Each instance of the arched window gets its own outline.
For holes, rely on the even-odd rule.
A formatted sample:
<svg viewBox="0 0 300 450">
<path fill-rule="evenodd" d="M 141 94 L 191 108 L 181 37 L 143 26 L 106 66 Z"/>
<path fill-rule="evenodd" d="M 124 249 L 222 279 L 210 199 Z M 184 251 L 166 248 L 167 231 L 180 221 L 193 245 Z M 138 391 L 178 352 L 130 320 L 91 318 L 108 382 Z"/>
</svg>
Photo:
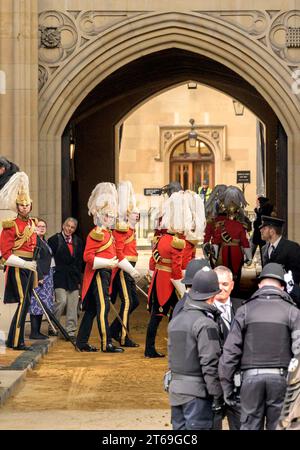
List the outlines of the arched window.
<svg viewBox="0 0 300 450">
<path fill-rule="evenodd" d="M 171 154 L 170 161 L 170 181 L 179 181 L 184 189 L 189 189 L 198 192 L 198 188 L 202 185 L 204 180 L 208 181 L 210 187 L 214 188 L 214 155 L 211 149 L 205 143 L 197 139 L 195 147 L 191 147 L 187 138 L 186 140 L 182 141 L 176 145 Z"/>
</svg>

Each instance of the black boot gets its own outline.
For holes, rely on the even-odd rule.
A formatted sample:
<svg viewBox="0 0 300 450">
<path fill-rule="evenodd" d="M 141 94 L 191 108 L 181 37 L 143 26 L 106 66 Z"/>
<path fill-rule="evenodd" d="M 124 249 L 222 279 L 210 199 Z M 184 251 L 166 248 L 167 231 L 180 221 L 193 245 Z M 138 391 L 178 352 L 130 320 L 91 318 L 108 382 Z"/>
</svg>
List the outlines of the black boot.
<svg viewBox="0 0 300 450">
<path fill-rule="evenodd" d="M 151 317 L 148 325 L 147 332 L 146 341 L 145 354 L 144 352 L 145 357 L 151 358 L 164 357 L 165 355 L 160 353 L 156 351 L 155 346 L 155 340 L 157 332 L 158 327 L 162 319 L 162 316 L 158 316 L 152 312 Z"/>
<path fill-rule="evenodd" d="M 119 347 L 114 346 L 112 343 L 108 343 L 105 349 L 101 344 L 101 348 L 102 352 L 115 353 L 119 353 L 124 352 L 124 349 Z"/>
<path fill-rule="evenodd" d="M 30 314 L 31 330 L 31 332 L 29 338 L 33 340 L 44 340 L 48 338 L 46 335 L 40 333 L 40 328 L 42 319 L 42 315 L 34 315 Z"/>
</svg>

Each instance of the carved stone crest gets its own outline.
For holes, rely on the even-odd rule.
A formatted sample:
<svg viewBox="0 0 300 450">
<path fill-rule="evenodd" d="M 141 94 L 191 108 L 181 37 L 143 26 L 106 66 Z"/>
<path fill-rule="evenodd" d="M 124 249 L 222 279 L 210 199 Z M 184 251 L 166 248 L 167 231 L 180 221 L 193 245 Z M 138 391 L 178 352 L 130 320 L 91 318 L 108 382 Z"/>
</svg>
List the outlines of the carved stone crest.
<svg viewBox="0 0 300 450">
<path fill-rule="evenodd" d="M 47 48 L 56 48 L 61 46 L 61 33 L 59 28 L 57 27 L 41 27 L 41 46 Z"/>
</svg>

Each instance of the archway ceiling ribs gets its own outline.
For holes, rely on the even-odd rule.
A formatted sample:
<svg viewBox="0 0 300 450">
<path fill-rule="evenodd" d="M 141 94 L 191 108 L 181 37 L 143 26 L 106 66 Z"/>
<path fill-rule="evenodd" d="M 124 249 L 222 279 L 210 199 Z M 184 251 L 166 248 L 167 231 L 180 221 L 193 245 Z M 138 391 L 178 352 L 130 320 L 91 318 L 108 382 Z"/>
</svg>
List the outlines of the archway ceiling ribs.
<svg viewBox="0 0 300 450">
<path fill-rule="evenodd" d="M 143 13 L 143 11 L 130 12 L 126 11 L 116 11 L 106 12 L 94 10 L 82 11 L 60 11 L 48 10 L 39 14 L 39 31 L 40 35 L 39 52 L 39 88 L 41 89 L 59 66 L 68 60 L 72 54 L 80 51 L 92 40 L 97 40 L 101 33 L 113 26 Z M 299 34 L 300 10 L 293 10 L 284 12 L 251 10 L 247 11 L 212 11 L 208 12 L 194 11 L 206 16 L 214 17 L 233 25 L 238 29 L 248 34 L 251 39 L 255 39 L 271 50 L 285 62 L 288 67 L 295 70 L 300 64 L 300 39 Z M 288 47 L 287 41 L 291 41 Z M 292 32 L 288 29 L 294 28 Z M 294 23 L 298 24 L 297 28 Z"/>
<path fill-rule="evenodd" d="M 224 29 L 219 29 L 227 23 L 213 12 L 209 20 L 213 23 L 206 23 L 209 14 L 181 13 L 169 13 L 149 13 L 142 16 L 128 18 L 124 21 L 120 19 L 121 23 L 104 29 L 105 31 L 92 38 L 75 51 L 66 58 L 54 72 L 51 77 L 41 70 L 45 83 L 41 91 L 41 127 L 50 111 L 43 98 L 52 92 L 56 98 L 56 102 L 51 95 L 51 109 L 55 105 L 56 111 L 52 109 L 52 114 L 56 115 L 63 101 L 58 98 L 64 90 L 64 99 L 76 90 L 78 97 L 72 104 L 75 110 L 87 93 L 82 83 L 85 79 L 87 89 L 91 90 L 102 80 L 96 76 L 95 69 L 101 64 L 103 80 L 108 74 L 114 62 L 114 70 L 124 64 L 121 53 L 121 46 L 117 48 L 117 44 L 122 44 L 123 49 L 130 48 L 133 53 L 137 51 L 134 47 L 133 40 L 137 46 L 145 45 L 140 50 L 141 55 L 166 47 L 166 42 L 162 43 L 164 39 L 176 46 L 193 51 L 193 43 L 196 53 L 201 53 L 217 60 L 230 67 L 250 82 L 259 79 L 261 80 L 261 89 L 267 101 L 276 107 L 271 90 L 280 95 L 278 89 L 287 91 L 281 95 L 283 103 L 288 96 L 299 112 L 299 103 L 298 98 L 290 93 L 292 81 L 288 84 L 287 70 L 291 77 L 291 70 L 288 62 L 281 59 L 272 51 L 257 40 L 255 48 L 251 48 L 255 39 L 250 33 L 246 34 L 243 30 L 233 32 L 239 28 L 228 23 Z M 273 20 L 277 26 L 281 16 L 287 18 L 290 11 L 277 16 Z M 82 67 L 83 63 L 80 59 L 81 52 L 85 53 L 85 67 Z M 245 74 L 245 62 L 252 60 L 248 71 Z M 110 32 L 114 32 L 113 48 L 109 46 L 111 40 Z M 266 61 L 266 57 L 270 58 L 273 53 L 273 65 Z M 224 51 L 225 47 L 227 51 L 227 65 L 224 61 Z M 113 51 L 117 52 L 114 56 L 118 61 L 113 61 L 110 57 Z M 294 117 L 291 105 L 285 107 L 291 111 L 290 117 Z M 82 70 L 75 71 L 76 62 L 80 65 Z M 265 78 L 267 72 L 273 76 L 272 80 Z M 281 84 L 277 79 L 279 71 L 282 75 Z M 72 15 L 72 20 L 78 21 L 83 13 L 78 15 L 76 19 Z M 124 58 L 129 62 L 131 57 L 127 52 Z M 102 40 L 100 49 L 97 41 L 101 35 Z M 298 11 L 294 11 L 294 18 L 299 16 Z M 81 78 L 76 78 L 77 72 L 81 72 Z M 265 84 L 271 81 L 271 87 L 267 88 Z M 60 19 L 64 13 L 56 12 Z M 41 61 L 45 70 L 45 59 Z M 57 40 L 58 27 L 55 31 Z M 98 57 L 94 52 L 98 49 Z M 261 70 L 255 65 L 260 64 Z M 109 60 L 109 67 L 105 64 Z M 216 27 L 216 21 L 220 26 Z M 228 27 L 231 28 L 228 34 Z"/>
</svg>

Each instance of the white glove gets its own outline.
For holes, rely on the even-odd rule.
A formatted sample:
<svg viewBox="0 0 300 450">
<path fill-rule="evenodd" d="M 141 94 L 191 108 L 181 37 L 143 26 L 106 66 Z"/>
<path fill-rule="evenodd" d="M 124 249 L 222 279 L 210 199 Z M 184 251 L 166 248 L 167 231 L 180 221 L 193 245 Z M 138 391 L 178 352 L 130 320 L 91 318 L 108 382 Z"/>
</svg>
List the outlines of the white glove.
<svg viewBox="0 0 300 450">
<path fill-rule="evenodd" d="M 294 282 L 291 270 L 290 270 L 285 274 L 284 275 L 284 279 L 286 283 L 286 290 L 289 294 L 293 289 L 294 285 Z"/>
<path fill-rule="evenodd" d="M 148 272 L 149 275 L 152 280 L 152 278 L 154 273 L 155 272 L 149 269 Z"/>
<path fill-rule="evenodd" d="M 95 257 L 94 259 L 93 266 L 93 270 L 95 270 L 103 268 L 113 269 L 114 268 L 118 265 L 118 261 L 117 257 L 110 258 L 105 258 Z"/>
<path fill-rule="evenodd" d="M 185 287 L 183 283 L 182 284 L 181 279 L 177 280 L 171 279 L 171 281 L 174 286 L 176 290 L 180 296 L 182 298 L 185 293 Z"/>
<path fill-rule="evenodd" d="M 141 277 L 141 273 L 140 275 L 139 271 L 134 268 L 134 269 L 131 273 L 130 275 L 133 277 L 135 281 L 138 281 Z"/>
<path fill-rule="evenodd" d="M 15 267 L 27 269 L 32 271 L 36 271 L 37 269 L 37 265 L 36 261 L 27 261 L 13 254 L 9 256 L 10 257 L 6 260 L 5 265 L 8 266 Z"/>
<path fill-rule="evenodd" d="M 252 263 L 252 253 L 251 248 L 243 248 L 242 246 L 242 249 L 246 257 L 246 261 L 251 261 Z"/>
<path fill-rule="evenodd" d="M 24 269 L 25 269 L 35 272 L 37 271 L 37 265 L 36 261 L 24 261 Z"/>
<path fill-rule="evenodd" d="M 125 258 L 123 260 L 118 263 L 118 267 L 122 270 L 126 272 L 130 275 L 136 280 L 140 278 L 140 274 L 139 273 L 132 265 L 128 260 L 129 259 Z"/>
</svg>

